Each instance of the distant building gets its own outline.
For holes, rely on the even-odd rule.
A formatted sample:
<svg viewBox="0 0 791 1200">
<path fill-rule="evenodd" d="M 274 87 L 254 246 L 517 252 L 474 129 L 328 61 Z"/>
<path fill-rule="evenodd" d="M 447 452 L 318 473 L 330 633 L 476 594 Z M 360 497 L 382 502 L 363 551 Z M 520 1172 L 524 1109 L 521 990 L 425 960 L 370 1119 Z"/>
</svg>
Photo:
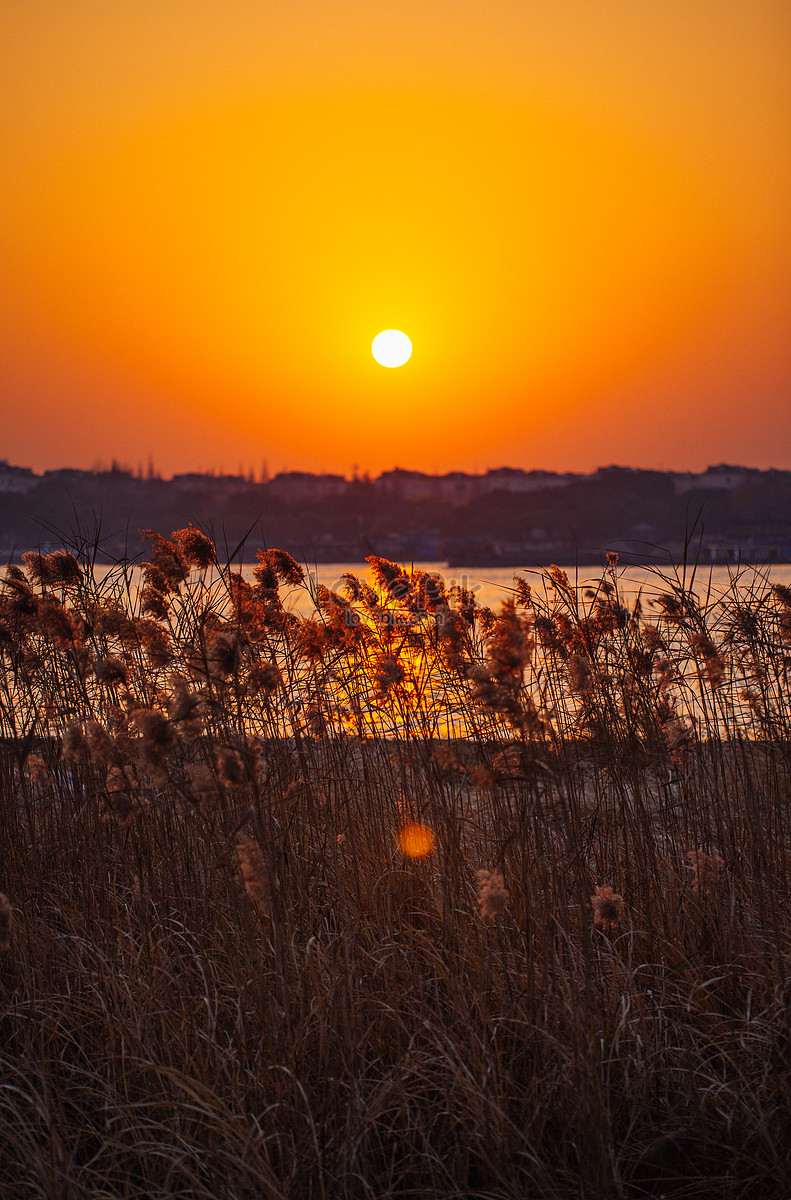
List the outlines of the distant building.
<svg viewBox="0 0 791 1200">
<path fill-rule="evenodd" d="M 96 478 L 94 472 L 75 468 L 59 468 L 45 471 L 42 477 L 42 482 L 48 483 L 53 482 L 67 483 L 71 482 L 74 483 L 92 481 Z"/>
<path fill-rule="evenodd" d="M 213 476 L 213 484 L 218 488 L 223 490 L 227 493 L 236 494 L 249 492 L 262 486 L 247 476 L 243 475 L 228 475 Z"/>
<path fill-rule="evenodd" d="M 300 472 L 283 472 L 273 477 L 266 486 L 268 493 L 276 498 L 294 502 L 318 500 L 340 495 L 346 490 L 347 482 L 343 476 L 330 474 L 316 475 Z"/>
<path fill-rule="evenodd" d="M 202 491 L 211 485 L 214 478 L 203 473 L 193 472 L 174 474 L 171 481 L 177 489 L 184 491 Z"/>
<path fill-rule="evenodd" d="M 489 470 L 483 475 L 453 472 L 442 475 L 430 475 L 420 472 L 405 471 L 398 468 L 381 474 L 376 483 L 386 494 L 405 500 L 431 500 L 458 503 L 493 492 L 525 493 L 537 491 L 547 488 L 566 486 L 576 477 L 570 474 L 563 475 L 539 470 L 529 472 L 519 469 L 503 467 Z"/>
<path fill-rule="evenodd" d="M 479 476 L 461 472 L 452 472 L 441 476 L 426 477 L 433 481 L 434 491 L 436 498 L 454 503 L 466 500 L 477 492 L 480 480 Z"/>
<path fill-rule="evenodd" d="M 262 486 L 244 475 L 218 475 L 192 472 L 176 474 L 172 478 L 172 484 L 181 491 L 192 492 L 221 492 L 235 494 L 247 492 Z"/>
<path fill-rule="evenodd" d="M 735 490 L 745 485 L 753 477 L 762 473 L 749 468 L 730 466 L 726 464 L 722 464 L 715 466 L 710 466 L 704 473 L 672 473 L 673 486 L 678 495 L 694 490 Z"/>
<path fill-rule="evenodd" d="M 566 486 L 576 477 L 570 474 L 561 475 L 554 472 L 536 470 L 528 472 L 518 469 L 504 467 L 490 470 L 481 479 L 481 490 L 490 491 L 504 491 L 514 493 L 525 493 Z"/>
<path fill-rule="evenodd" d="M 31 468 L 12 466 L 5 460 L 0 460 L 0 493 L 11 493 L 24 494 L 35 488 L 40 483 L 40 478 L 35 476 Z"/>
<path fill-rule="evenodd" d="M 133 473 L 129 468 L 122 467 L 114 462 L 110 468 L 96 472 L 94 477 L 98 485 L 104 483 L 115 484 L 128 483 L 136 479 Z"/>
<path fill-rule="evenodd" d="M 462 502 L 479 493 L 481 488 L 481 476 L 460 472 L 453 472 L 442 475 L 433 475 L 396 468 L 380 475 L 376 481 L 377 488 L 394 498 L 417 501 L 426 500 L 454 503 Z"/>
<path fill-rule="evenodd" d="M 420 500 L 436 498 L 437 493 L 434 488 L 434 481 L 437 477 L 420 472 L 402 470 L 401 468 L 396 468 L 390 471 L 382 473 L 376 480 L 376 487 L 391 497 L 406 500 Z"/>
</svg>

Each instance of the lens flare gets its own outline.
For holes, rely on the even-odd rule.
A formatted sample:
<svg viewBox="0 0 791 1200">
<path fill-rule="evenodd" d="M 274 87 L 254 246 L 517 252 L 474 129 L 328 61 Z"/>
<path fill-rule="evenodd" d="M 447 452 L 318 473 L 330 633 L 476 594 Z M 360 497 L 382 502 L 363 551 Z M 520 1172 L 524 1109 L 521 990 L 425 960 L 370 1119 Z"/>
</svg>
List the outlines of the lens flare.
<svg viewBox="0 0 791 1200">
<path fill-rule="evenodd" d="M 397 835 L 399 847 L 405 857 L 413 859 L 422 859 L 428 857 L 435 848 L 436 839 L 432 830 L 424 824 L 417 822 L 410 822 L 400 828 Z"/>
</svg>

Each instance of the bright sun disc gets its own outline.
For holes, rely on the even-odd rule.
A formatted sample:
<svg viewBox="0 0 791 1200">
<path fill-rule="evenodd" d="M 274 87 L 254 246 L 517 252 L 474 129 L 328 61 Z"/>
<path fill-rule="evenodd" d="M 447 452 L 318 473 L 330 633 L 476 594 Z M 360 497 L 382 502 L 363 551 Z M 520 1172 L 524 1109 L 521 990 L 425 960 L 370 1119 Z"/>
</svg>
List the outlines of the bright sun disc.
<svg viewBox="0 0 791 1200">
<path fill-rule="evenodd" d="M 374 339 L 372 345 L 372 352 L 374 357 L 381 365 L 392 368 L 403 365 L 410 357 L 412 352 L 412 345 L 410 339 L 401 331 L 393 329 L 381 331 Z"/>
</svg>

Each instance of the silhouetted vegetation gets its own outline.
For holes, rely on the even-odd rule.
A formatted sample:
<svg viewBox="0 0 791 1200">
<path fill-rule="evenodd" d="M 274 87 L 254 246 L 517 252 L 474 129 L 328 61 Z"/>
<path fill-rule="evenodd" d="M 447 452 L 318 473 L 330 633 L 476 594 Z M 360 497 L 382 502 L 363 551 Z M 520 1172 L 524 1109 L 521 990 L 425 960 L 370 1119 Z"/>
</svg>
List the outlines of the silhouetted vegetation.
<svg viewBox="0 0 791 1200">
<path fill-rule="evenodd" d="M 716 597 L 683 565 L 627 602 L 615 553 L 595 586 L 582 590 L 556 565 L 532 583 L 520 575 L 497 612 L 436 577 L 371 555 L 369 577 L 347 576 L 339 593 L 315 585 L 285 550 L 260 551 L 253 578 L 244 578 L 195 526 L 148 537 L 145 565 L 95 572 L 91 545 L 72 545 L 6 569 L 0 602 L 0 845 L 0 1189 L 4 1197 L 470 1197 L 787 1196 L 791 1185 L 790 899 L 791 591 L 745 571 Z M 309 618 L 288 611 L 288 592 L 306 587 L 314 601 Z"/>
</svg>

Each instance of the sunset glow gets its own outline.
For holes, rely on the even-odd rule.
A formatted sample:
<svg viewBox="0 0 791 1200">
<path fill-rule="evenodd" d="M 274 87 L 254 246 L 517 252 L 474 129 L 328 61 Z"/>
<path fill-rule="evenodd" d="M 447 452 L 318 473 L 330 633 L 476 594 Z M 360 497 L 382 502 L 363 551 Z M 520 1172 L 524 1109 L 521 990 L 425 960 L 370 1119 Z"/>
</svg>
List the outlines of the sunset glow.
<svg viewBox="0 0 791 1200">
<path fill-rule="evenodd" d="M 573 0 L 537 7 L 499 0 L 487 5 L 411 0 L 398 4 L 238 1 L 231 14 L 208 0 L 177 6 L 154 0 L 99 6 L 84 0 L 8 0 L 2 15 L 3 192 L 0 207 L 2 386 L 6 411 L 3 456 L 36 467 L 153 459 L 165 472 L 268 463 L 273 470 L 469 469 L 501 465 L 587 470 L 608 462 L 696 469 L 721 460 L 787 467 L 788 156 L 787 8 L 773 0 L 593 6 Z M 376 329 L 403 328 L 420 351 L 403 371 L 383 370 L 366 350 Z"/>
</svg>

